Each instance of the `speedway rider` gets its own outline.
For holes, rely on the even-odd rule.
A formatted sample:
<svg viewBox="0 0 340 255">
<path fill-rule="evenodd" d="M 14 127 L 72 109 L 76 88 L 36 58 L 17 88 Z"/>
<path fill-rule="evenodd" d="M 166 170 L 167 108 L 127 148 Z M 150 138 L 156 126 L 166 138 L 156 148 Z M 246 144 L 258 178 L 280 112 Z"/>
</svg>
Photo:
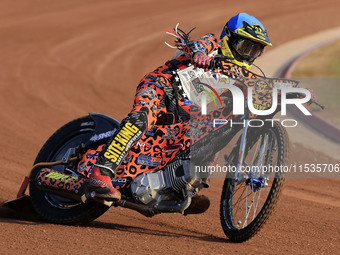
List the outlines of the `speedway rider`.
<svg viewBox="0 0 340 255">
<path fill-rule="evenodd" d="M 223 28 L 219 42 L 214 34 L 208 34 L 195 41 L 188 42 L 185 48 L 179 47 L 182 50 L 179 56 L 167 62 L 162 66 L 144 76 L 138 85 L 132 111 L 128 115 L 121 123 L 120 128 L 111 138 L 109 143 L 105 146 L 98 159 L 93 169 L 89 180 L 88 191 L 95 191 L 97 198 L 112 201 L 121 199 L 121 193 L 112 185 L 111 180 L 115 175 L 117 169 L 122 162 L 132 146 L 136 142 L 149 130 L 157 123 L 162 122 L 162 118 L 172 116 L 174 122 L 190 120 L 190 105 L 184 102 L 184 96 L 174 90 L 172 83 L 173 71 L 187 66 L 191 63 L 197 68 L 201 68 L 208 69 L 210 62 L 210 57 L 214 54 L 218 53 L 231 58 L 231 62 L 247 69 L 251 67 L 256 58 L 260 56 L 267 45 L 271 46 L 270 42 L 265 29 L 261 22 L 254 17 L 244 13 L 240 13 L 230 19 Z M 207 210 L 210 204 L 209 199 L 205 196 L 196 194 L 193 198 L 190 206 L 185 213 L 201 213 Z"/>
</svg>

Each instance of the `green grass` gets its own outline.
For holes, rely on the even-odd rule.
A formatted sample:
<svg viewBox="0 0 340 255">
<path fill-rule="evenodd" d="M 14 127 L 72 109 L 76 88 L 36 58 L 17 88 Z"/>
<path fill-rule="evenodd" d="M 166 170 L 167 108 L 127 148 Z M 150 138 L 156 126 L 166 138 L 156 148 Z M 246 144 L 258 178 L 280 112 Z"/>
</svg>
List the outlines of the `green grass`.
<svg viewBox="0 0 340 255">
<path fill-rule="evenodd" d="M 313 77 L 318 78 L 340 78 L 340 40 L 323 47 L 313 52 L 301 61 L 294 70 L 292 76 L 299 78 L 309 78 Z"/>
<path fill-rule="evenodd" d="M 340 40 L 325 46 L 317 50 L 309 55 L 300 62 L 299 62 L 292 75 L 292 79 L 300 80 L 300 86 L 306 88 L 312 88 L 317 97 L 317 102 L 326 107 L 324 110 L 314 105 L 310 106 L 309 109 L 313 112 L 328 120 L 340 128 Z"/>
</svg>

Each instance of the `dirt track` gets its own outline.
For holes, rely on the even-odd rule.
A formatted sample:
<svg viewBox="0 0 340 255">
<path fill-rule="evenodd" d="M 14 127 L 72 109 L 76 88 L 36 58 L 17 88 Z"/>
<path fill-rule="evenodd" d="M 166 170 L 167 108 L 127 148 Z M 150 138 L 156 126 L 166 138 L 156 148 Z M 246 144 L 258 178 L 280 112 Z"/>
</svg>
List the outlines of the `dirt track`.
<svg viewBox="0 0 340 255">
<path fill-rule="evenodd" d="M 56 129 L 73 118 L 85 115 L 89 112 L 101 112 L 120 119 L 130 110 L 136 84 L 143 75 L 163 63 L 173 54 L 172 50 L 164 45 L 163 41 L 172 42 L 172 38 L 165 35 L 165 29 L 171 29 L 178 21 L 185 30 L 197 25 L 193 38 L 208 32 L 219 34 L 227 18 L 238 12 L 245 11 L 258 17 L 267 27 L 273 44 L 278 45 L 293 39 L 340 25 L 338 17 L 339 1 L 255 1 L 243 1 L 228 5 L 225 0 L 210 2 L 202 1 L 173 1 L 165 6 L 163 1 L 136 1 L 62 0 L 56 1 L 36 0 L 14 1 L 2 0 L 0 4 L 0 102 L 1 110 L 0 136 L 2 145 L 0 149 L 1 174 L 0 183 L 0 201 L 14 198 L 19 186 L 43 143 Z M 212 199 L 212 207 L 204 214 L 199 216 L 161 215 L 149 219 L 126 209 L 112 208 L 102 217 L 85 227 L 69 227 L 24 220 L 16 217 L 6 218 L 4 213 L 0 212 L 0 254 L 35 253 L 39 252 L 44 254 L 108 252 L 113 253 L 182 253 L 186 252 L 207 254 L 213 252 L 217 254 L 256 252 L 263 254 L 283 253 L 306 254 L 335 254 L 339 251 L 340 221 L 340 179 L 289 179 L 277 209 L 261 232 L 247 243 L 233 244 L 226 240 L 219 223 L 218 207 L 222 180 L 213 180 L 216 185 L 204 192 Z M 333 159 L 305 148 L 299 144 L 292 144 L 290 161 L 305 163 L 336 163 Z"/>
</svg>

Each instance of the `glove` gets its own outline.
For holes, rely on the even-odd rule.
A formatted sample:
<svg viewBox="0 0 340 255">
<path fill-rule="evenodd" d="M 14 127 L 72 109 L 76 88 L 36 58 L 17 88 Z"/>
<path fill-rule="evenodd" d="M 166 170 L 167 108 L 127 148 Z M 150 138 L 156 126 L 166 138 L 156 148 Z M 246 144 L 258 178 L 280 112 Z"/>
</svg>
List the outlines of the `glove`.
<svg viewBox="0 0 340 255">
<path fill-rule="evenodd" d="M 314 100 L 315 102 L 317 100 L 317 98 L 313 90 L 309 88 L 307 88 L 311 94 L 311 98 L 307 103 L 308 106 L 312 104 Z"/>
<path fill-rule="evenodd" d="M 193 64 L 195 68 L 202 68 L 206 70 L 206 72 L 209 68 L 210 62 L 210 57 L 205 54 L 201 52 L 198 52 L 193 55 L 192 64 Z"/>
</svg>

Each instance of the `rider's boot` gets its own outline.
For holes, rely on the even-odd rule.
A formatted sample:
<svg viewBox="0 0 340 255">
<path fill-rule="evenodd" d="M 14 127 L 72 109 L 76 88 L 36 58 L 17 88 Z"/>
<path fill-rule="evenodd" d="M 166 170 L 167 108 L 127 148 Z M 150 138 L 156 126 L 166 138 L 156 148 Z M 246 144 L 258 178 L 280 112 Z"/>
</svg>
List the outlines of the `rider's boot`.
<svg viewBox="0 0 340 255">
<path fill-rule="evenodd" d="M 109 201 L 116 201 L 121 199 L 121 193 L 115 188 L 113 186 L 111 181 L 114 175 L 114 173 L 112 170 L 105 167 L 99 165 L 95 165 L 91 173 L 87 188 L 88 193 L 89 192 L 95 192 L 95 197 L 101 199 Z"/>
<path fill-rule="evenodd" d="M 196 194 L 192 197 L 192 201 L 190 205 L 184 212 L 186 214 L 200 214 L 205 212 L 210 206 L 210 200 L 207 196 L 203 195 Z"/>
<path fill-rule="evenodd" d="M 137 142 L 147 129 L 148 124 L 147 113 L 143 111 L 138 112 L 131 112 L 121 123 L 120 127 L 111 138 L 109 144 L 108 142 L 99 156 L 90 176 L 89 183 L 87 190 L 89 192 L 95 191 L 95 197 L 98 198 L 110 201 L 121 200 L 121 194 L 117 189 L 113 187 L 111 180 L 115 175 L 115 171 L 120 165 L 134 143 Z"/>
</svg>

